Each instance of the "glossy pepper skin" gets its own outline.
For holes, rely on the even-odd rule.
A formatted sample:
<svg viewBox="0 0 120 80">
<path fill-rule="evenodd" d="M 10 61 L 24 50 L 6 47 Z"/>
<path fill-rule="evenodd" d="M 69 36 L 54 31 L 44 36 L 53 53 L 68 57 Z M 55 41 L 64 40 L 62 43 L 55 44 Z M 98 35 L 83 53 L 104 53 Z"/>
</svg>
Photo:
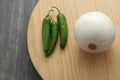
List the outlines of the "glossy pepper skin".
<svg viewBox="0 0 120 80">
<path fill-rule="evenodd" d="M 66 17 L 63 15 L 65 14 L 59 13 L 57 16 L 58 26 L 59 24 L 60 36 L 60 47 L 63 48 L 67 45 L 66 44 L 68 36 L 68 31 Z"/>
<path fill-rule="evenodd" d="M 58 26 L 57 22 L 53 21 L 52 20 L 51 27 L 51 40 L 50 44 L 49 49 L 46 55 L 47 56 L 51 55 L 52 51 L 53 52 L 57 42 L 58 38 Z"/>
<path fill-rule="evenodd" d="M 49 47 L 50 33 L 50 27 L 51 19 L 49 15 L 48 15 L 43 19 L 42 26 L 42 36 L 43 48 L 46 54 L 48 51 Z"/>
</svg>

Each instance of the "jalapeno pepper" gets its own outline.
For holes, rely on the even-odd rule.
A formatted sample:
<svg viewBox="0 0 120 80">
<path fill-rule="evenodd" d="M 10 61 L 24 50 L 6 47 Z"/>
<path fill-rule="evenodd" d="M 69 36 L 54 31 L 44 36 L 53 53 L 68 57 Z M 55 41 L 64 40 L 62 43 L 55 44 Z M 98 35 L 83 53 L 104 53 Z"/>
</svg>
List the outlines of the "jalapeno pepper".
<svg viewBox="0 0 120 80">
<path fill-rule="evenodd" d="M 66 17 L 64 16 L 65 15 L 61 13 L 57 7 L 53 6 L 51 7 L 56 9 L 58 9 L 56 10 L 60 13 L 57 15 L 58 26 L 59 25 L 60 39 L 60 47 L 63 48 L 67 45 L 66 44 L 68 36 L 68 30 Z"/>
<path fill-rule="evenodd" d="M 51 11 L 53 10 L 49 10 L 49 12 L 45 18 L 43 19 L 42 26 L 42 36 L 43 48 L 46 53 L 48 52 L 49 46 L 50 34 L 50 30 L 51 20 L 51 16 L 49 15 L 50 11 Z"/>
<path fill-rule="evenodd" d="M 57 42 L 58 36 L 58 26 L 57 22 L 56 22 L 52 20 L 51 25 L 51 40 L 49 48 L 47 53 L 46 56 L 48 56 L 53 52 Z"/>
</svg>

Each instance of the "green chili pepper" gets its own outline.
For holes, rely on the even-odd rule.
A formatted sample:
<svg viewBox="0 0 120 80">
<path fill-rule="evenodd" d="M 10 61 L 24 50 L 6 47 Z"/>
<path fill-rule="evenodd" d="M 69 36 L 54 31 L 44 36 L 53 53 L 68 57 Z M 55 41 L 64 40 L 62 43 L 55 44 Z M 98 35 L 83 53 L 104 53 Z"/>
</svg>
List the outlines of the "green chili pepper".
<svg viewBox="0 0 120 80">
<path fill-rule="evenodd" d="M 56 10 L 60 13 L 57 15 L 57 19 L 60 31 L 60 47 L 63 48 L 65 47 L 67 41 L 68 35 L 67 21 L 65 16 L 63 16 L 65 15 L 61 13 L 57 7 L 53 6 L 51 7 L 56 9 L 58 9 Z"/>
<path fill-rule="evenodd" d="M 46 56 L 49 56 L 53 51 L 56 45 L 58 37 L 58 26 L 57 22 L 56 22 L 52 20 L 51 27 L 51 40 L 48 52 L 47 52 Z"/>
<path fill-rule="evenodd" d="M 49 10 L 49 12 L 47 16 L 43 19 L 42 26 L 42 38 L 43 44 L 43 48 L 46 53 L 48 52 L 49 47 L 50 33 L 50 28 L 51 20 L 51 16 L 49 15 L 50 11 L 51 11 L 53 10 Z"/>
</svg>

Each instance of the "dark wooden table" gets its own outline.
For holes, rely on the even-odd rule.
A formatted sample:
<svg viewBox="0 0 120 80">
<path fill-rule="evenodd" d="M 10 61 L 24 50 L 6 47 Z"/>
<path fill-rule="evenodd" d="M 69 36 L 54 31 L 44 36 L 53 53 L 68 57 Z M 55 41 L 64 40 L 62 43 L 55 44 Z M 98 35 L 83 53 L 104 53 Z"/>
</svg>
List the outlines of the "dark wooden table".
<svg viewBox="0 0 120 80">
<path fill-rule="evenodd" d="M 30 17 L 31 14 L 33 9 L 38 1 L 39 0 L 0 0 L 0 80 L 42 80 L 36 71 L 32 64 L 28 53 L 27 44 L 27 30 Z"/>
</svg>

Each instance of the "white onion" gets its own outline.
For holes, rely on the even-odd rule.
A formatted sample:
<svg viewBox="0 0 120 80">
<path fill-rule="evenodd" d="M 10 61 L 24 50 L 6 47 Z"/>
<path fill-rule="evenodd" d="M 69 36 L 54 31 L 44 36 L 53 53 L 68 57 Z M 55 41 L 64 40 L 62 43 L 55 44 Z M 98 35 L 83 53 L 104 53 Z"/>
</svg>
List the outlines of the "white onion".
<svg viewBox="0 0 120 80">
<path fill-rule="evenodd" d="M 109 46 L 113 43 L 115 36 L 115 30 L 114 25 L 110 18 L 104 14 L 100 12 L 89 12 L 85 14 L 80 17 L 77 21 L 75 25 L 74 34 L 76 40 L 78 44 L 84 51 L 92 53 L 100 53 L 104 51 L 109 48 Z"/>
</svg>

